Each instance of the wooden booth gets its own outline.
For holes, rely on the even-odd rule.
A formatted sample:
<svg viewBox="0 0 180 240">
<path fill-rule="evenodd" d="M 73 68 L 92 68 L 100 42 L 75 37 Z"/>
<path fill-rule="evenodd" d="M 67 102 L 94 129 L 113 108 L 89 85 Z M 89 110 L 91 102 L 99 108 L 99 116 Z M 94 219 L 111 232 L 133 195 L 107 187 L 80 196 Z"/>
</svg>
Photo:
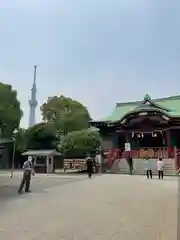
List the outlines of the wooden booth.
<svg viewBox="0 0 180 240">
<path fill-rule="evenodd" d="M 29 150 L 25 152 L 21 155 L 27 156 L 31 156 L 33 158 L 33 162 L 35 170 L 38 173 L 53 173 L 55 170 L 55 158 L 60 157 L 61 155 L 61 153 L 60 153 L 55 150 Z M 60 161 L 62 160 L 60 159 L 59 159 Z"/>
</svg>

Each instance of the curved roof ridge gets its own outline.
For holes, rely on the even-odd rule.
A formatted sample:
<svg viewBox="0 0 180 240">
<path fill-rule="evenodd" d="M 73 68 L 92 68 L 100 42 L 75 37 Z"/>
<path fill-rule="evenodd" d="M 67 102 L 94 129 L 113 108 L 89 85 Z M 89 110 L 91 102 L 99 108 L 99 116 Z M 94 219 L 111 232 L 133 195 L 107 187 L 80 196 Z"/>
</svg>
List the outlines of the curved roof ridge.
<svg viewBox="0 0 180 240">
<path fill-rule="evenodd" d="M 153 99 L 151 100 L 155 101 L 160 101 L 169 100 L 173 100 L 180 99 L 180 95 L 175 95 L 173 96 L 165 97 Z"/>
<path fill-rule="evenodd" d="M 121 103 L 116 103 L 116 107 L 130 105 L 135 105 L 140 104 L 144 102 L 144 100 L 140 100 L 142 101 L 136 101 L 122 102 L 123 103 L 119 102 Z"/>
<path fill-rule="evenodd" d="M 167 97 L 156 98 L 152 98 L 151 100 L 156 102 L 156 101 L 160 102 L 158 101 L 173 100 L 180 99 L 180 95 L 176 95 Z M 139 100 L 141 101 L 133 101 L 116 103 L 116 107 L 130 105 L 135 105 L 140 104 L 144 102 L 144 100 Z"/>
</svg>

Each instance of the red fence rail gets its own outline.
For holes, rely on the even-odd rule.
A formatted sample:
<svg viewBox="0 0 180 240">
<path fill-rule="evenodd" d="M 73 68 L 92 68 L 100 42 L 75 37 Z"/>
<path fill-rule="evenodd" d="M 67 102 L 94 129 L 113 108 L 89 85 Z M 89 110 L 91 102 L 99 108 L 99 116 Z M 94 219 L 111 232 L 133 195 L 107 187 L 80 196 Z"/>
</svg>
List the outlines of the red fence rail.
<svg viewBox="0 0 180 240">
<path fill-rule="evenodd" d="M 173 158 L 176 156 L 176 152 L 180 152 L 180 149 L 175 150 L 174 148 L 164 147 L 166 148 L 145 148 L 147 149 L 142 148 L 134 149 L 128 152 L 126 152 L 122 149 L 108 149 L 110 150 L 106 153 L 113 158 L 124 158 L 128 156 L 130 156 L 133 158 L 143 158 L 148 155 L 149 157 L 154 158 L 161 158 L 159 157 L 166 158 Z"/>
</svg>

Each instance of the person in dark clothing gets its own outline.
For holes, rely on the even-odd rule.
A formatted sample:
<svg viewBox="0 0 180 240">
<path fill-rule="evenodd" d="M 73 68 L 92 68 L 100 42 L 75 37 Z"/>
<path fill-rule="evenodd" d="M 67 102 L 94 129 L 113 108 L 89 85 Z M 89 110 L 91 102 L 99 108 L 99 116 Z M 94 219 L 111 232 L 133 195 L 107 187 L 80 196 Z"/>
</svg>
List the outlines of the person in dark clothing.
<svg viewBox="0 0 180 240">
<path fill-rule="evenodd" d="M 133 160 L 131 156 L 129 156 L 129 167 L 130 173 L 132 176 L 133 170 Z"/>
<path fill-rule="evenodd" d="M 88 177 L 91 178 L 92 177 L 93 169 L 93 162 L 91 158 L 89 157 L 88 156 L 86 163 L 87 167 Z"/>
<path fill-rule="evenodd" d="M 34 174 L 32 161 L 32 157 L 30 156 L 29 156 L 27 161 L 24 162 L 23 167 L 23 178 L 20 185 L 18 192 L 20 195 L 22 192 L 25 185 L 25 192 L 30 192 L 30 188 L 31 174 L 35 175 Z"/>
<path fill-rule="evenodd" d="M 132 175 L 133 171 L 133 160 L 131 156 L 127 156 L 126 160 L 129 166 L 129 174 Z"/>
</svg>

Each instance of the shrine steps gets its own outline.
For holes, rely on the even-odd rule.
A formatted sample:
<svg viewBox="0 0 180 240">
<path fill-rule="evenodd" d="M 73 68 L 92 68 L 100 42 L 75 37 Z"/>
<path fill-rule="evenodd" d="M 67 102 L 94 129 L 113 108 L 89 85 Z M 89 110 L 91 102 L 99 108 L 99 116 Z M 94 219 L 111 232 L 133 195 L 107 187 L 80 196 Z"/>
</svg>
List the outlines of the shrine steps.
<svg viewBox="0 0 180 240">
<path fill-rule="evenodd" d="M 125 174 L 129 174 L 129 167 L 126 161 L 126 159 L 117 159 L 113 164 L 113 165 L 110 171 L 107 172 L 114 173 Z M 165 164 L 164 171 L 164 175 L 168 176 L 172 176 L 177 174 L 176 173 L 174 165 L 174 159 L 163 159 Z M 133 163 L 134 167 L 133 174 L 138 175 L 144 175 L 145 173 L 144 167 L 144 163 L 142 159 L 133 159 Z M 158 160 L 154 159 L 156 160 L 152 160 L 152 169 L 153 175 L 157 175 L 158 173 L 156 167 L 156 161 Z"/>
</svg>

